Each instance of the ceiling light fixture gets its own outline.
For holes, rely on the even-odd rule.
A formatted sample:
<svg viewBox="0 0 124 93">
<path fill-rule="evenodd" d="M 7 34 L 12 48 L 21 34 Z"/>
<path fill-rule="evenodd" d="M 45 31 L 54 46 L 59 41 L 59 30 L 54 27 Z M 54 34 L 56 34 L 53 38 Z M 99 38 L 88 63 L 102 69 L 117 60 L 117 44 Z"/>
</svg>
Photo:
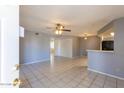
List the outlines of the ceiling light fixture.
<svg viewBox="0 0 124 93">
<path fill-rule="evenodd" d="M 104 36 L 101 36 L 101 40 L 104 40 Z"/>
<path fill-rule="evenodd" d="M 84 34 L 84 39 L 87 40 L 87 34 Z"/>
<path fill-rule="evenodd" d="M 47 29 L 51 29 L 55 29 L 54 32 L 56 35 L 60 35 L 64 32 L 71 32 L 71 30 L 69 29 L 65 29 L 65 25 L 64 27 L 63 25 L 59 23 L 54 25 L 56 25 L 56 27 L 47 27 Z M 54 30 L 52 30 L 52 31 L 53 31 Z"/>
<path fill-rule="evenodd" d="M 63 29 L 65 27 L 61 26 L 60 25 L 60 29 Z"/>
<path fill-rule="evenodd" d="M 61 29 L 59 32 L 59 35 L 63 34 L 62 33 Z"/>
<path fill-rule="evenodd" d="M 113 36 L 114 36 L 114 32 L 111 32 L 110 35 Z"/>
<path fill-rule="evenodd" d="M 84 37 L 85 40 L 87 40 L 87 37 Z"/>
<path fill-rule="evenodd" d="M 56 29 L 55 34 L 58 35 L 59 33 L 58 29 L 57 31 Z"/>
<path fill-rule="evenodd" d="M 57 35 L 61 35 L 62 33 L 62 31 L 60 30 L 56 30 L 55 33 Z"/>
</svg>

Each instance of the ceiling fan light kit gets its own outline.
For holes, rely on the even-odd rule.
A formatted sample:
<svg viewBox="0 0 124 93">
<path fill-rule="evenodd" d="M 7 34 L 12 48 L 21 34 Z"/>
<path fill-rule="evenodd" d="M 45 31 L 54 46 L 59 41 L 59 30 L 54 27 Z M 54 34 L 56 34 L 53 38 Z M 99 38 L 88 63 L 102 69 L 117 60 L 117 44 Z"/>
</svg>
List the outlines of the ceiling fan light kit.
<svg viewBox="0 0 124 93">
<path fill-rule="evenodd" d="M 84 39 L 87 40 L 87 34 L 84 34 Z"/>
<path fill-rule="evenodd" d="M 87 37 L 84 37 L 85 40 L 87 40 Z"/>
<path fill-rule="evenodd" d="M 60 36 L 62 33 L 61 29 L 59 32 Z"/>
<path fill-rule="evenodd" d="M 58 30 L 56 30 L 55 33 L 56 34 L 58 35 Z"/>
<path fill-rule="evenodd" d="M 56 35 L 61 35 L 64 31 L 67 32 L 71 32 L 71 30 L 69 29 L 64 29 L 65 27 L 61 24 L 57 23 L 59 24 L 56 24 L 56 27 L 47 27 L 48 29 L 53 28 L 55 29 L 54 32 Z"/>
<path fill-rule="evenodd" d="M 57 35 L 61 35 L 62 33 L 62 31 L 60 30 L 56 30 L 55 33 Z"/>
<path fill-rule="evenodd" d="M 61 35 L 63 31 L 62 31 L 64 27 L 65 26 L 60 25 L 62 24 L 57 24 L 56 30 L 55 33 L 57 35 Z"/>
</svg>

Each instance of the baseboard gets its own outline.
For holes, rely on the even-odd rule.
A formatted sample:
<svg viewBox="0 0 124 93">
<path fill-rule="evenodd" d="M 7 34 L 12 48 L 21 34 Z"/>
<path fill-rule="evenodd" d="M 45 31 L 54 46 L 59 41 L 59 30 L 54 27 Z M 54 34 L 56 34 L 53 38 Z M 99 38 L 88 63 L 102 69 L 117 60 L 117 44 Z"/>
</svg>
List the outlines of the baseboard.
<svg viewBox="0 0 124 93">
<path fill-rule="evenodd" d="M 124 80 L 124 78 L 113 75 L 109 74 L 99 71 L 92 69 L 88 68 L 89 71 L 91 71 L 102 74 L 108 76 L 119 79 Z"/>
<path fill-rule="evenodd" d="M 76 59 L 80 57 L 78 56 L 74 56 L 76 57 L 71 57 L 71 59 Z"/>
<path fill-rule="evenodd" d="M 82 56 L 76 56 L 72 57 L 60 56 L 54 56 L 56 57 L 60 57 L 73 59 L 80 58 Z"/>
<path fill-rule="evenodd" d="M 21 64 L 22 65 L 27 65 L 36 63 L 48 61 L 51 59 L 41 59 L 43 60 L 38 60 L 34 61 Z"/>
<path fill-rule="evenodd" d="M 72 59 L 81 58 L 82 57 L 86 57 L 84 56 L 74 56 L 76 57 L 72 57 Z"/>
</svg>

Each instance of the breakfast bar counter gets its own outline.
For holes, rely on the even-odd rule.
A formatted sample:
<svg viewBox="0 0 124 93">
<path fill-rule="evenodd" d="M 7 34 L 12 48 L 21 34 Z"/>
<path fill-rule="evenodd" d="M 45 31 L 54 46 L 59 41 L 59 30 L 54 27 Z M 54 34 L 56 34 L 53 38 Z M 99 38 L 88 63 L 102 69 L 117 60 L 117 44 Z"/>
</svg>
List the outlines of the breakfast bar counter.
<svg viewBox="0 0 124 93">
<path fill-rule="evenodd" d="M 114 51 L 110 51 L 102 50 L 86 50 L 89 52 L 107 52 L 114 53 Z"/>
<path fill-rule="evenodd" d="M 112 70 L 116 68 L 115 65 L 112 64 L 118 61 L 116 60 L 115 56 L 114 51 L 110 51 L 96 50 L 87 50 L 88 54 L 88 70 L 90 70 L 102 73 L 114 75 L 116 72 L 115 70 Z"/>
</svg>

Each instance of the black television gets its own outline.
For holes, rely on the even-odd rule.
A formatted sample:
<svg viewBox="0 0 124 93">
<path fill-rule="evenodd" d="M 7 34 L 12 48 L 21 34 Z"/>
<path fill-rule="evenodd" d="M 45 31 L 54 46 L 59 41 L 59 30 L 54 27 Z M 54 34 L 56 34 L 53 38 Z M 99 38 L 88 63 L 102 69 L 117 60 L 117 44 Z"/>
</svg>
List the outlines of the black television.
<svg viewBox="0 0 124 93">
<path fill-rule="evenodd" d="M 110 40 L 112 41 L 102 41 L 102 50 L 106 50 L 110 51 L 114 50 L 114 41 Z"/>
</svg>

